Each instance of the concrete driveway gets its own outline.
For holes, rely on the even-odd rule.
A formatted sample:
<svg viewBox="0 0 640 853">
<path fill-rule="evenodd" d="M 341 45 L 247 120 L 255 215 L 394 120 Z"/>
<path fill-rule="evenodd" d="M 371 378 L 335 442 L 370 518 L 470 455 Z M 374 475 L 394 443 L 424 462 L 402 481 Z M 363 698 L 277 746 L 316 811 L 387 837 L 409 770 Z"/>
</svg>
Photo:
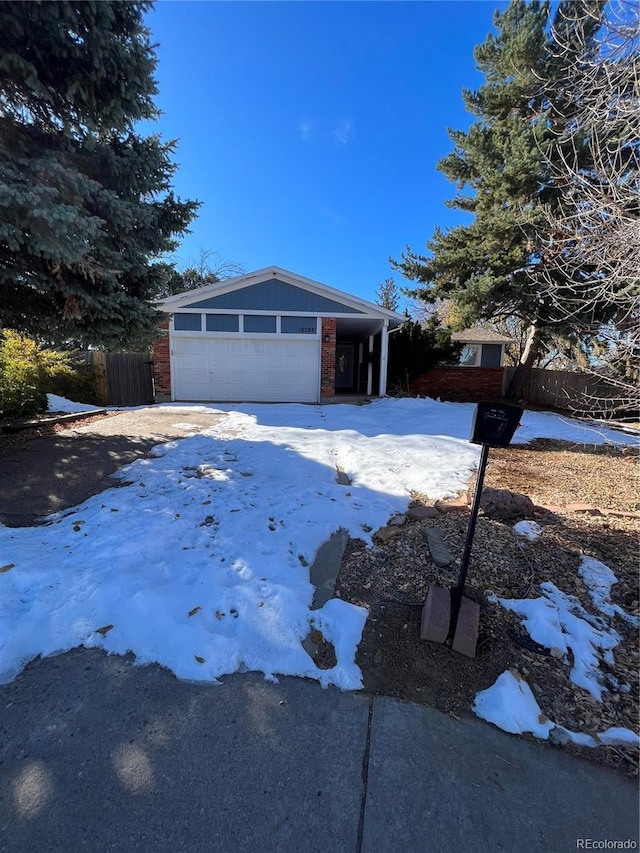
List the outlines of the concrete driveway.
<svg viewBox="0 0 640 853">
<path fill-rule="evenodd" d="M 74 506 L 91 496 L 117 484 L 109 476 L 123 466 L 147 455 L 155 445 L 187 436 L 188 432 L 180 424 L 188 423 L 204 429 L 212 427 L 227 415 L 210 411 L 195 411 L 178 407 L 148 407 L 124 412 L 84 426 L 73 427 L 50 436 L 39 437 L 0 456 L 0 523 L 14 527 L 33 525 L 42 516 Z"/>
</svg>

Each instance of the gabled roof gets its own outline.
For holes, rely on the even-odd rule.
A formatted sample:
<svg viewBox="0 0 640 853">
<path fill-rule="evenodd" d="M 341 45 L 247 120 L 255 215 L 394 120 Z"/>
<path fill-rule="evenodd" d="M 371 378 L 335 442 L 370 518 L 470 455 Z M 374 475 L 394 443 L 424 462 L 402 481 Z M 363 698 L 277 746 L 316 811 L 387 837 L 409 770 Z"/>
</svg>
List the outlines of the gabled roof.
<svg viewBox="0 0 640 853">
<path fill-rule="evenodd" d="M 468 343 L 502 343 L 506 344 L 514 342 L 512 338 L 500 334 L 488 329 L 480 327 L 475 327 L 458 332 L 452 333 L 451 337 L 452 341 Z"/>
<path fill-rule="evenodd" d="M 276 266 L 270 266 L 265 268 L 168 297 L 159 304 L 159 308 L 168 313 L 173 313 L 187 307 L 209 307 L 207 303 L 212 306 L 219 300 L 222 307 L 227 300 L 221 301 L 220 298 L 257 285 L 275 280 L 287 286 L 311 293 L 320 298 L 327 307 L 320 314 L 347 313 L 353 317 L 388 319 L 392 328 L 401 325 L 406 319 L 401 315 L 360 298 Z"/>
</svg>

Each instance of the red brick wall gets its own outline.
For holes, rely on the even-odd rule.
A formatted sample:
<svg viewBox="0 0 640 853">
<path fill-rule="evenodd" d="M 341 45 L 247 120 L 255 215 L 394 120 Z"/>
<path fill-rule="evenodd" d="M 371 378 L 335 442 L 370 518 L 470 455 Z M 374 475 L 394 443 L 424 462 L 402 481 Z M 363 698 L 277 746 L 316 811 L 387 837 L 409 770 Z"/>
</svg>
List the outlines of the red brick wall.
<svg viewBox="0 0 640 853">
<path fill-rule="evenodd" d="M 493 401 L 502 398 L 502 388 L 503 368 L 461 367 L 443 367 L 432 369 L 410 383 L 410 393 L 414 396 L 426 396 L 449 401 L 466 402 Z"/>
<path fill-rule="evenodd" d="M 162 401 L 162 398 L 169 399 L 171 394 L 170 359 L 169 322 L 168 320 L 160 325 L 159 330 L 164 331 L 164 335 L 160 336 L 154 341 L 152 352 L 156 401 Z"/>
<path fill-rule="evenodd" d="M 321 366 L 321 397 L 331 397 L 335 396 L 335 378 L 336 356 L 336 318 L 322 318 Z M 329 336 L 329 340 L 325 342 L 325 336 Z"/>
</svg>

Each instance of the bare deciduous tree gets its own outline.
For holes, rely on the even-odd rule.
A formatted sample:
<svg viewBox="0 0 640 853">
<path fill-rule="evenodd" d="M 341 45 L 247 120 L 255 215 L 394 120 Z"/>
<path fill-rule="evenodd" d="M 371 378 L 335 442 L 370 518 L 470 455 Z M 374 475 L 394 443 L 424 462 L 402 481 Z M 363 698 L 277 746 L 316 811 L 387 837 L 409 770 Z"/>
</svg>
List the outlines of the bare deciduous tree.
<svg viewBox="0 0 640 853">
<path fill-rule="evenodd" d="M 201 249 L 197 260 L 192 260 L 185 269 L 182 274 L 187 285 L 186 289 L 202 286 L 202 284 L 213 283 L 241 275 L 245 272 L 245 268 L 242 264 L 226 258 L 216 251 Z M 190 280 L 194 281 L 190 286 Z"/>
<path fill-rule="evenodd" d="M 592 313 L 594 322 L 591 328 L 582 328 L 581 338 L 588 343 L 592 356 L 589 370 L 605 377 L 615 390 L 609 396 L 591 402 L 602 412 L 611 407 L 636 412 L 640 401 L 640 8 L 637 3 L 620 0 L 609 5 L 595 44 L 585 37 L 585 6 L 573 17 L 568 3 L 553 32 L 558 61 L 568 70 L 559 80 L 543 84 L 545 95 L 539 119 L 559 129 L 546 153 L 551 167 L 551 178 L 560 196 L 559 205 L 546 209 L 547 221 L 536 277 L 543 271 L 542 298 L 552 305 L 559 316 L 574 317 Z"/>
<path fill-rule="evenodd" d="M 245 269 L 243 265 L 222 256 L 216 251 L 200 249 L 199 258 L 191 261 L 181 272 L 176 269 L 174 263 L 165 265 L 166 272 L 165 279 L 161 287 L 157 290 L 156 297 L 160 299 L 211 284 L 217 283 L 244 273 Z"/>
</svg>

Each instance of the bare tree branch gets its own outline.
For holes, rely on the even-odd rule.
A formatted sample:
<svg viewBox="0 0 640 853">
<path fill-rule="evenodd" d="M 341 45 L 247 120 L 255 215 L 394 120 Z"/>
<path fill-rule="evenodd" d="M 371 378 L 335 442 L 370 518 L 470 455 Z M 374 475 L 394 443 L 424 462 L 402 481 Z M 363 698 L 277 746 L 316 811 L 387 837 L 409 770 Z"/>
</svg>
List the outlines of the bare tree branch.
<svg viewBox="0 0 640 853">
<path fill-rule="evenodd" d="M 563 5 L 563 15 L 553 33 L 557 58 L 567 69 L 561 80 L 543 81 L 544 96 L 538 119 L 549 122 L 555 133 L 546 154 L 551 169 L 551 183 L 559 195 L 557 204 L 545 208 L 546 222 L 540 236 L 541 248 L 535 268 L 536 283 L 542 282 L 541 297 L 561 319 L 582 317 L 581 336 L 591 347 L 592 357 L 589 370 L 605 378 L 616 389 L 618 408 L 636 412 L 640 403 L 640 123 L 640 6 L 620 0 L 609 5 L 595 45 L 585 37 L 585 14 L 572 16 L 573 3 Z M 610 400 L 592 400 L 602 410 L 610 407 Z M 585 325 L 584 318 L 591 314 L 593 321 Z"/>
</svg>

